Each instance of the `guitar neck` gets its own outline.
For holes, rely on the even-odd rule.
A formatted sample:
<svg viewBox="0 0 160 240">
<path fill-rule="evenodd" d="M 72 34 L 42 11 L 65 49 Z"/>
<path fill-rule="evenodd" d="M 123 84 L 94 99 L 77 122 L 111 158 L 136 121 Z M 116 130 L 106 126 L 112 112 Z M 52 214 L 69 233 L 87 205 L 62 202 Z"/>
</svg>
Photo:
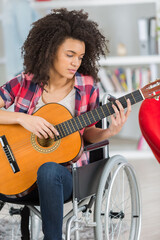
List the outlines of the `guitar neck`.
<svg viewBox="0 0 160 240">
<path fill-rule="evenodd" d="M 110 102 L 91 111 L 85 113 L 81 115 L 70 119 L 55 126 L 58 131 L 60 135 L 55 137 L 55 140 L 57 140 L 71 134 L 88 126 L 113 114 L 114 114 L 114 109 L 111 107 L 114 102 Z M 142 95 L 140 90 L 137 90 L 135 91 L 117 99 L 118 100 L 119 100 L 123 107 L 124 108 L 128 107 L 127 106 L 127 99 L 130 99 L 131 105 L 135 104 L 143 100 L 144 99 Z"/>
</svg>

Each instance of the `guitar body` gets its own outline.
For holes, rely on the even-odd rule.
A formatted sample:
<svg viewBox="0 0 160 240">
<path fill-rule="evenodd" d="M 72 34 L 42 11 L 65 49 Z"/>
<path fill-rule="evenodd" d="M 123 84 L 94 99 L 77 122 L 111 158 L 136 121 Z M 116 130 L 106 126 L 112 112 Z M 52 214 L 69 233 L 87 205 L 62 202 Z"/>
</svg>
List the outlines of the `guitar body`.
<svg viewBox="0 0 160 240">
<path fill-rule="evenodd" d="M 18 197 L 26 195 L 30 191 L 31 191 L 36 184 L 37 171 L 41 165 L 47 162 L 65 163 L 79 158 L 82 151 L 82 140 L 79 131 L 73 133 L 59 140 L 50 142 L 47 146 L 40 145 L 38 141 L 36 136 L 19 125 L 0 125 L 0 136 L 5 135 L 6 138 L 19 168 L 18 172 L 14 173 L 1 144 L 0 145 L 0 193 L 1 193 L 10 197 Z M 59 104 L 52 103 L 46 105 L 38 110 L 34 115 L 41 116 L 54 125 L 56 125 L 65 121 L 72 118 L 72 116 L 66 108 Z"/>
</svg>

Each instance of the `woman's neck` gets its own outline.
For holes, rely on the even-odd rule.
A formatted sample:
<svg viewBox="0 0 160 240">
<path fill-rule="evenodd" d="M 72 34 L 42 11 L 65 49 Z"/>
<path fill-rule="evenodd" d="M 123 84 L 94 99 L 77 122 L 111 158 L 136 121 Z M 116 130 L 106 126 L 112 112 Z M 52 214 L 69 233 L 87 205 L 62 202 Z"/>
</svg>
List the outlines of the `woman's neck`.
<svg viewBox="0 0 160 240">
<path fill-rule="evenodd" d="M 56 78 L 57 79 L 53 78 L 52 79 L 50 78 L 48 82 L 48 85 L 45 85 L 44 88 L 47 92 L 52 92 L 59 89 L 63 89 L 67 88 L 68 90 L 68 88 L 72 89 L 74 85 L 75 79 L 75 78 L 70 79 L 64 78 L 58 78 L 60 79 Z"/>
</svg>

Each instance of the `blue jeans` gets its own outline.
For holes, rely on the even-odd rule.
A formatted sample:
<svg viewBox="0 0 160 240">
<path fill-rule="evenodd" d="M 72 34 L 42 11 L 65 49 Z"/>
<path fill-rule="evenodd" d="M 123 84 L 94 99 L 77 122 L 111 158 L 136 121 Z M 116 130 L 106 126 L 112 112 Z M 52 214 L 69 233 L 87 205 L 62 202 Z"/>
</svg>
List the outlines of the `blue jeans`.
<svg viewBox="0 0 160 240">
<path fill-rule="evenodd" d="M 42 223 L 44 236 L 44 240 L 62 240 L 62 235 L 63 213 L 63 206 L 64 202 L 70 199 L 72 195 L 73 186 L 72 179 L 72 174 L 65 167 L 53 162 L 49 162 L 44 164 L 39 168 L 37 175 L 37 181 L 39 193 L 41 213 L 42 217 Z"/>
</svg>

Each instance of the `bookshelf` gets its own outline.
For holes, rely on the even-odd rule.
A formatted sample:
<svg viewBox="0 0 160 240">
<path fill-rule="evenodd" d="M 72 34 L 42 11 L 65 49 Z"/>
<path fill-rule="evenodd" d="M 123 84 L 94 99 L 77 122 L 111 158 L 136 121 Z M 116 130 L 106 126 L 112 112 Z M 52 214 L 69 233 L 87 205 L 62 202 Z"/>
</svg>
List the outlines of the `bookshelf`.
<svg viewBox="0 0 160 240">
<path fill-rule="evenodd" d="M 118 57 L 120 56 L 114 57 L 107 57 L 105 60 L 104 58 L 99 61 L 100 65 L 105 66 L 115 66 L 119 65 L 123 66 L 130 65 L 143 65 L 148 64 L 146 65 L 155 64 L 160 64 L 160 56 L 158 55 L 152 55 L 148 56 L 130 56 Z"/>
<path fill-rule="evenodd" d="M 4 12 L 3 14 L 4 6 L 4 0 L 0 0 L 0 67 L 1 81 L 0 79 L 1 83 L 1 84 L 7 81 L 6 65 L 5 51 L 4 48 L 5 50 L 4 43 Z"/>
<path fill-rule="evenodd" d="M 109 46 L 110 52 L 106 57 L 106 59 L 100 59 L 99 63 L 102 68 L 106 68 L 111 69 L 122 67 L 123 68 L 129 68 L 138 67 L 136 68 L 146 67 L 150 69 L 152 81 L 159 77 L 160 55 L 160 44 L 158 50 L 159 54 L 155 55 L 140 56 L 138 33 L 138 28 L 137 23 L 139 18 L 144 17 L 149 18 L 155 16 L 157 20 L 157 26 L 160 26 L 160 0 L 80 0 L 55 0 L 40 2 L 34 0 L 30 0 L 31 7 L 38 11 L 42 15 L 44 15 L 50 11 L 50 9 L 55 8 L 65 7 L 70 10 L 75 9 L 83 9 L 89 13 L 89 17 L 97 22 L 102 30 L 104 34 L 109 41 L 110 42 Z M 138 122 L 138 113 L 140 104 L 138 104 L 132 108 L 132 112 L 127 122 L 118 137 L 123 138 L 136 139 L 138 145 L 138 140 L 141 135 Z M 152 155 L 149 150 L 143 152 L 137 151 L 135 146 L 135 150 L 129 151 L 125 150 L 127 157 L 135 155 L 135 157 L 139 156 L 144 157 Z M 117 46 L 119 43 L 123 43 L 127 50 L 126 56 L 117 56 Z M 127 92 L 112 92 L 111 94 L 117 97 L 123 96 Z M 160 29 L 157 33 L 158 38 L 160 39 Z M 122 147 L 122 151 L 117 152 L 124 154 L 123 145 Z"/>
</svg>

